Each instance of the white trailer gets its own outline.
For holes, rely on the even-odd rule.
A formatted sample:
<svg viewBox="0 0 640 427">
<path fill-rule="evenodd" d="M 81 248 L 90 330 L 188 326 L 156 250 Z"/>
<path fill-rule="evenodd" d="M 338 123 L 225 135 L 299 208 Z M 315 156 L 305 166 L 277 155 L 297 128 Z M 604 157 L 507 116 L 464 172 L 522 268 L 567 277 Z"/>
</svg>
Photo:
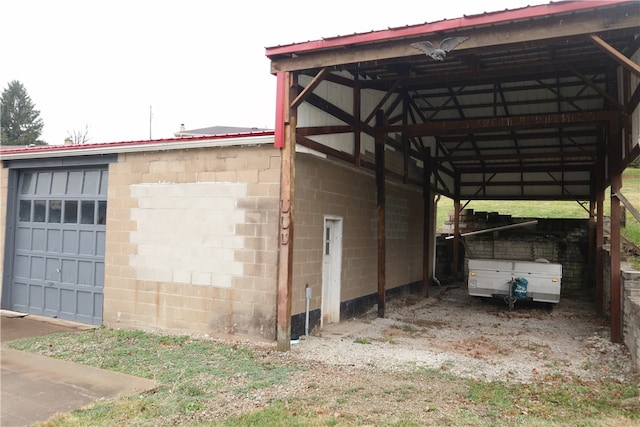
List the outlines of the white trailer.
<svg viewBox="0 0 640 427">
<path fill-rule="evenodd" d="M 468 259 L 468 294 L 474 296 L 496 298 L 504 298 L 511 309 L 517 300 L 527 300 L 541 302 L 558 303 L 560 299 L 562 272 L 562 264 L 541 261 L 501 260 L 487 259 Z M 521 289 L 523 284 L 526 289 Z"/>
</svg>

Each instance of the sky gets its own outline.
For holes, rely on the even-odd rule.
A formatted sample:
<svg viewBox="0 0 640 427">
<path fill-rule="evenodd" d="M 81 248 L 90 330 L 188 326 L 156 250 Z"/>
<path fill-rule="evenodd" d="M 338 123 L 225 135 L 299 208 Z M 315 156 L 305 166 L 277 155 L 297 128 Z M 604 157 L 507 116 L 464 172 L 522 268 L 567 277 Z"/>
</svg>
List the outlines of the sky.
<svg viewBox="0 0 640 427">
<path fill-rule="evenodd" d="M 12 80 L 18 80 L 24 85 L 44 124 L 42 139 L 50 144 L 62 144 L 67 136 L 88 130 L 89 143 L 171 138 L 183 123 L 187 129 L 217 126 L 273 128 L 275 120 L 275 96 L 276 78 L 271 74 L 264 48 L 331 37 L 424 23 L 480 13 L 550 3 L 542 0 L 450 0 L 444 1 L 416 0 L 325 0 L 321 1 L 247 0 L 215 1 L 211 0 L 1 0 L 0 5 L 2 44 L 0 60 L 0 90 L 4 90 Z"/>
</svg>

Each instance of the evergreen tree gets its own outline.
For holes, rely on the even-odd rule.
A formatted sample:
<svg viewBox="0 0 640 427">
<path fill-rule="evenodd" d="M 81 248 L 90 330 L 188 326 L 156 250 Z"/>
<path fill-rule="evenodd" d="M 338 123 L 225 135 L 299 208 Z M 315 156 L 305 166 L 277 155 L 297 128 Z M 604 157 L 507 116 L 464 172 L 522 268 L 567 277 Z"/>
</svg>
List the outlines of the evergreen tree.
<svg viewBox="0 0 640 427">
<path fill-rule="evenodd" d="M 27 146 L 32 144 L 41 145 L 46 145 L 46 142 L 39 140 L 44 124 L 40 116 L 40 111 L 35 109 L 33 104 L 24 86 L 18 80 L 11 81 L 0 97 L 0 145 L 23 145 Z"/>
</svg>

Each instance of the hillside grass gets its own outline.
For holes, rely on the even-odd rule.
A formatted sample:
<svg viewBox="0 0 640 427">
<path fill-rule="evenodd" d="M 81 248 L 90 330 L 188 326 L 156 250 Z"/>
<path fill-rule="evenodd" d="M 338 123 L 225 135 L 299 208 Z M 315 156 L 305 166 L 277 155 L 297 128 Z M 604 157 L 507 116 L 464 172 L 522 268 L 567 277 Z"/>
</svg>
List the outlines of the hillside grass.
<svg viewBox="0 0 640 427">
<path fill-rule="evenodd" d="M 516 217 L 547 218 L 578 218 L 587 219 L 589 204 L 582 205 L 577 202 L 559 201 L 488 201 L 472 201 L 462 207 L 481 212 L 495 212 Z M 623 186 L 621 192 L 633 205 L 636 209 L 640 209 L 640 169 L 628 168 L 623 175 Z M 640 244 L 640 223 L 627 211 L 626 218 L 626 226 L 621 230 L 621 234 L 636 244 Z M 454 210 L 453 200 L 444 197 L 439 200 L 437 207 L 437 225 L 439 230 Z M 606 216 L 610 214 L 609 190 L 607 190 L 605 195 L 604 212 Z"/>
</svg>

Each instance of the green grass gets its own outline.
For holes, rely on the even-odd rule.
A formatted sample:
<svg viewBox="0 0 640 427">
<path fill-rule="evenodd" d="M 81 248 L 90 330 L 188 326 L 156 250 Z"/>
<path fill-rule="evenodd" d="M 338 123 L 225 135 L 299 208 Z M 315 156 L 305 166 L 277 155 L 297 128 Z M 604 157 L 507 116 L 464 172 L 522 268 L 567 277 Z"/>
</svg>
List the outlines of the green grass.
<svg viewBox="0 0 640 427">
<path fill-rule="evenodd" d="M 348 381 L 326 384 L 313 382 L 289 396 L 276 394 L 274 399 L 264 401 L 251 412 L 238 414 L 233 412 L 235 401 L 245 398 L 251 401 L 260 396 L 261 389 L 269 387 L 285 390 L 295 385 L 287 380 L 293 372 L 318 369 L 317 364 L 270 356 L 270 349 L 253 350 L 241 345 L 231 345 L 204 339 L 100 328 L 96 330 L 67 334 L 56 334 L 6 343 L 11 347 L 157 380 L 161 387 L 149 393 L 107 401 L 100 401 L 70 414 L 59 414 L 41 425 L 47 426 L 180 425 L 209 426 L 348 426 L 366 425 L 389 426 L 450 425 L 565 425 L 602 426 L 622 422 L 624 426 L 640 422 L 640 409 L 622 407 L 621 401 L 638 396 L 638 390 L 634 379 L 619 381 L 606 378 L 587 383 L 574 378 L 546 377 L 534 383 L 524 384 L 505 381 L 486 382 L 460 379 L 445 370 L 426 369 L 416 366 L 395 372 L 355 369 Z"/>
<path fill-rule="evenodd" d="M 149 424 L 159 420 L 160 424 L 173 424 L 184 417 L 202 410 L 218 398 L 221 394 L 242 396 L 261 388 L 283 383 L 291 372 L 299 369 L 260 361 L 249 348 L 236 345 L 224 345 L 210 341 L 181 336 L 157 335 L 135 330 L 113 330 L 101 328 L 95 330 L 69 334 L 56 334 L 7 343 L 14 348 L 43 354 L 48 356 L 156 380 L 160 383 L 160 388 L 142 398 L 134 397 L 107 403 L 99 403 L 86 410 L 74 413 L 73 417 L 52 425 L 102 425 Z"/>
<path fill-rule="evenodd" d="M 521 384 L 502 382 L 487 383 L 479 381 L 469 381 L 469 391 L 466 397 L 470 403 L 481 405 L 491 408 L 491 412 L 512 421 L 518 421 L 523 422 L 525 418 L 552 423 L 578 425 L 590 425 L 605 413 L 615 417 L 621 416 L 624 412 L 616 402 L 637 396 L 637 385 L 630 383 L 621 383 L 611 380 L 603 381 L 596 386 L 574 379 L 550 376 L 540 382 Z M 635 420 L 640 421 L 640 414 L 636 410 L 631 417 Z M 576 420 L 576 414 L 580 414 L 584 422 L 573 424 Z"/>
<path fill-rule="evenodd" d="M 521 201 L 517 200 L 509 201 L 493 201 L 477 200 L 461 206 L 467 209 L 472 209 L 479 212 L 496 212 L 514 217 L 535 218 L 549 218 L 588 219 L 588 202 L 584 207 L 577 202 L 565 201 Z M 640 211 L 640 169 L 634 168 L 628 168 L 623 175 L 623 185 L 621 192 L 632 204 L 636 209 Z M 626 226 L 621 229 L 621 234 L 628 239 L 640 246 L 640 223 L 627 211 L 626 216 Z M 439 201 L 437 207 L 437 226 L 439 230 L 454 210 L 453 200 L 442 196 Z M 607 217 L 610 213 L 609 190 L 605 191 L 604 213 Z M 635 267 L 640 269 L 640 258 L 630 260 Z"/>
</svg>

